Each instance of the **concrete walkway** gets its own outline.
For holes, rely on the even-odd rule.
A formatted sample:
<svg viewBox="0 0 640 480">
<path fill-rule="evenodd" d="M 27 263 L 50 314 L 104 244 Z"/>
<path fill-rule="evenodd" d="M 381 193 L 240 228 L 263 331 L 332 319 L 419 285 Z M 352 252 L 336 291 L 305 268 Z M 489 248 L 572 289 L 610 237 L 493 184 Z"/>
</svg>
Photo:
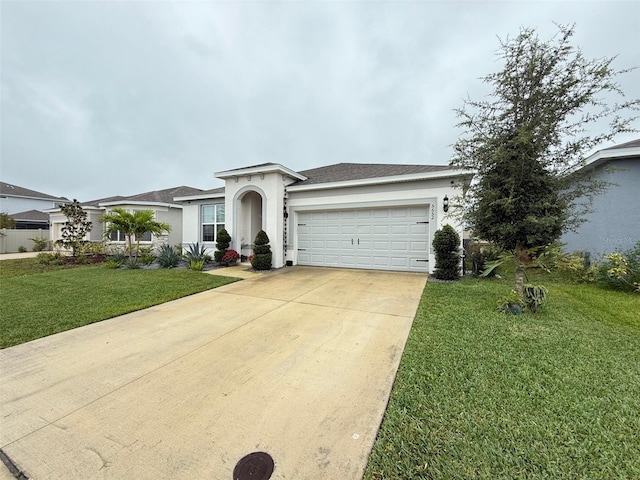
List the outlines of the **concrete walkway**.
<svg viewBox="0 0 640 480">
<path fill-rule="evenodd" d="M 0 351 L 0 445 L 3 452 L 31 479 L 232 479 L 235 463 L 252 451 L 267 451 L 276 462 L 272 479 L 361 479 L 387 403 L 400 358 L 427 276 L 418 274 L 298 267 L 292 267 L 266 274 L 254 274 L 244 281 Z"/>
</svg>

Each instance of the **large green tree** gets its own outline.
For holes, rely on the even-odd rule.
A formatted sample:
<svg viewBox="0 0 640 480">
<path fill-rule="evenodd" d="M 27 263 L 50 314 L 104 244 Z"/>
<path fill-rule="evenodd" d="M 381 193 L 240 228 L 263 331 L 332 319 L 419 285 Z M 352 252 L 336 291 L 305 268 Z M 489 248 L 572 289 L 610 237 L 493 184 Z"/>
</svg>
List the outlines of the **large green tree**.
<svg viewBox="0 0 640 480">
<path fill-rule="evenodd" d="M 171 225 L 156 221 L 152 210 L 139 210 L 131 212 L 119 207 L 113 209 L 108 213 L 103 215 L 101 221 L 106 223 L 105 234 L 108 235 L 113 232 L 119 231 L 127 238 L 127 247 L 130 259 L 135 253 L 136 259 L 138 255 L 140 241 L 144 234 L 149 232 L 157 236 L 161 235 L 162 233 L 171 231 Z M 136 243 L 135 250 L 133 247 L 134 238 Z"/>
<path fill-rule="evenodd" d="M 476 176 L 464 199 L 463 218 L 476 236 L 493 242 L 512 253 L 516 263 L 516 290 L 521 292 L 524 274 L 523 267 L 532 260 L 532 249 L 554 243 L 564 231 L 576 227 L 590 208 L 592 198 L 608 186 L 605 182 L 593 180 L 579 170 L 589 153 L 622 133 L 635 131 L 632 127 L 640 103 L 638 99 L 627 100 L 615 78 L 634 69 L 615 70 L 612 65 L 615 58 L 586 59 L 579 48 L 571 45 L 574 26 L 558 26 L 558 32 L 548 41 L 541 40 L 533 29 L 523 28 L 517 37 L 500 41 L 499 58 L 504 64 L 501 70 L 481 79 L 493 88 L 487 100 L 466 99 L 462 108 L 456 109 L 464 133 L 455 143 L 451 165 L 458 168 L 475 170 Z"/>
</svg>

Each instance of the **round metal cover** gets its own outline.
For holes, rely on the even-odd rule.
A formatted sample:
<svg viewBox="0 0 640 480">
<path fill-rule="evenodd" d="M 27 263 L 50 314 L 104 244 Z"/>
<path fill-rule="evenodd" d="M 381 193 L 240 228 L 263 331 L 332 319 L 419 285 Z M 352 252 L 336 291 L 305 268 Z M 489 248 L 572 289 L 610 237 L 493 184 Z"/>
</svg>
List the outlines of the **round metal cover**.
<svg viewBox="0 0 640 480">
<path fill-rule="evenodd" d="M 247 455 L 238 462 L 234 469 L 233 476 L 233 480 L 268 480 L 271 476 L 274 470 L 274 462 L 271 456 L 264 452 L 255 452 Z"/>
</svg>

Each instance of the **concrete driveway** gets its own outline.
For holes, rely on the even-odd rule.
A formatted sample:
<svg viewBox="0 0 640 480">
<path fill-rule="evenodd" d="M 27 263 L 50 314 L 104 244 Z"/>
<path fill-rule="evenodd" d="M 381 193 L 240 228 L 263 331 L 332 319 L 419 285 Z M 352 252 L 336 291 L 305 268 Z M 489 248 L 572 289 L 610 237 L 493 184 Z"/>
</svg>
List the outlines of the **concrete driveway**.
<svg viewBox="0 0 640 480">
<path fill-rule="evenodd" d="M 259 451 L 270 453 L 276 465 L 271 479 L 356 479 L 361 478 L 388 400 L 400 358 L 427 276 L 419 274 L 299 267 L 289 267 L 168 303 L 0 351 L 0 443 L 2 451 L 29 479 L 232 479 L 235 464 L 248 453 Z"/>
</svg>

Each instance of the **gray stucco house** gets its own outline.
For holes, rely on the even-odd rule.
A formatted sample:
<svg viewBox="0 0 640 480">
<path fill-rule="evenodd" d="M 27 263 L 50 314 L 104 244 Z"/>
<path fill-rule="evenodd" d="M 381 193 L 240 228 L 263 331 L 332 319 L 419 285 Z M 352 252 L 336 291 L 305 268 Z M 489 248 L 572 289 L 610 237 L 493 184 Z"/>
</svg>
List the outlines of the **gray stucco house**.
<svg viewBox="0 0 640 480">
<path fill-rule="evenodd" d="M 9 214 L 16 222 L 16 229 L 49 229 L 49 215 L 43 212 L 45 210 L 57 207 L 69 201 L 66 197 L 58 197 L 4 182 L 0 182 L 0 211 Z"/>
<path fill-rule="evenodd" d="M 139 210 L 152 210 L 157 221 L 169 224 L 172 232 L 165 233 L 159 238 L 152 237 L 150 233 L 142 237 L 141 245 L 149 246 L 161 243 L 176 245 L 182 243 L 182 205 L 173 201 L 175 196 L 202 194 L 203 190 L 187 186 L 179 186 L 166 189 L 147 192 L 129 196 L 114 196 L 81 203 L 82 207 L 87 214 L 87 218 L 93 225 L 92 229 L 86 236 L 86 241 L 97 242 L 105 240 L 105 226 L 101 221 L 102 216 L 117 207 L 132 212 Z M 50 239 L 53 242 L 62 238 L 62 228 L 67 220 L 66 216 L 61 212 L 60 208 L 47 210 L 51 222 Z M 113 232 L 108 239 L 110 245 L 125 246 L 125 237 L 119 232 Z"/>
<path fill-rule="evenodd" d="M 566 243 L 565 250 L 569 252 L 586 251 L 597 257 L 616 251 L 625 251 L 633 248 L 640 239 L 640 138 L 629 142 L 601 150 L 587 158 L 584 169 L 591 172 L 591 176 L 611 183 L 610 187 L 603 193 L 594 198 L 594 211 L 586 216 L 586 222 L 581 225 L 576 232 L 569 232 L 562 237 L 561 242 Z"/>
</svg>

